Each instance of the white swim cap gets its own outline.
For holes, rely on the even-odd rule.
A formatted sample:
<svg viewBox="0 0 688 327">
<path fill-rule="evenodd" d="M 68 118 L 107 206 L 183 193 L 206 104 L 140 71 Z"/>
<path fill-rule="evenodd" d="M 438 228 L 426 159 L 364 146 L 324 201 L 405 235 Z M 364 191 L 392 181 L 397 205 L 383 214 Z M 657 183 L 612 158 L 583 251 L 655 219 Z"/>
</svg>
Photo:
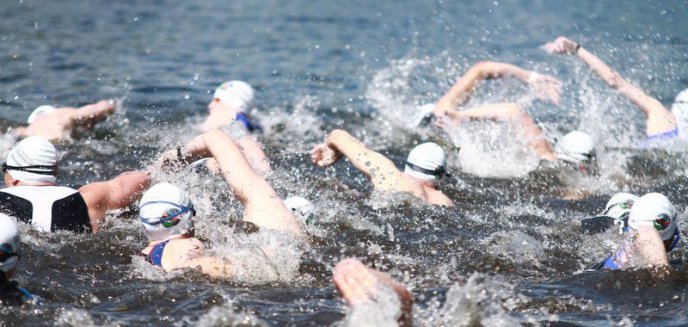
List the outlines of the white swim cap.
<svg viewBox="0 0 688 327">
<path fill-rule="evenodd" d="M 312 203 L 307 199 L 300 196 L 291 196 L 283 201 L 286 207 L 293 213 L 295 217 L 299 219 L 303 222 L 305 226 L 309 226 L 313 224 L 314 211 L 314 207 Z"/>
<path fill-rule="evenodd" d="M 4 272 L 6 275 L 14 271 L 19 260 L 20 248 L 20 238 L 15 219 L 12 218 L 4 214 L 0 214 L 0 271 Z"/>
<path fill-rule="evenodd" d="M 564 136 L 561 140 L 558 141 L 555 147 L 556 154 L 559 159 L 567 162 L 578 163 L 590 163 L 595 153 L 595 143 L 590 135 L 581 131 L 572 131 Z"/>
<path fill-rule="evenodd" d="M 38 107 L 28 116 L 27 123 L 31 124 L 32 122 L 40 116 L 56 110 L 56 108 L 50 105 L 43 105 Z"/>
<path fill-rule="evenodd" d="M 163 240 L 176 235 L 183 235 L 188 233 L 193 230 L 193 217 L 196 213 L 188 195 L 183 191 L 177 187 L 169 183 L 158 183 L 145 192 L 141 199 L 139 206 L 139 218 L 142 223 L 144 231 L 152 241 L 156 241 Z"/>
<path fill-rule="evenodd" d="M 645 225 L 654 226 L 660 234 L 663 240 L 669 240 L 677 233 L 677 227 L 675 221 L 677 214 L 677 210 L 673 204 L 663 195 L 658 193 L 649 193 L 639 198 L 632 208 L 630 213 L 629 222 L 630 227 L 636 229 L 640 226 Z"/>
<path fill-rule="evenodd" d="M 242 81 L 229 81 L 222 84 L 215 90 L 214 97 L 238 110 L 243 111 L 249 110 L 253 107 L 254 95 L 254 90 L 250 85 Z"/>
<path fill-rule="evenodd" d="M 54 146 L 47 139 L 36 136 L 31 136 L 17 143 L 8 154 L 6 162 L 3 168 L 8 170 L 13 178 L 23 182 L 40 183 L 55 183 L 57 171 L 57 152 Z"/>
<path fill-rule="evenodd" d="M 611 217 L 616 219 L 620 219 L 624 216 L 630 213 L 632 206 L 638 201 L 639 197 L 633 194 L 628 193 L 620 192 L 611 197 L 607 203 L 604 212 L 599 216 L 606 216 Z"/>
<path fill-rule="evenodd" d="M 677 95 L 671 108 L 672 113 L 676 119 L 679 129 L 679 133 L 685 133 L 688 128 L 688 89 L 685 89 Z"/>
<path fill-rule="evenodd" d="M 407 158 L 404 173 L 422 180 L 434 182 L 442 178 L 446 173 L 446 156 L 444 150 L 437 144 L 432 142 L 428 142 L 415 146 L 410 152 Z"/>
</svg>

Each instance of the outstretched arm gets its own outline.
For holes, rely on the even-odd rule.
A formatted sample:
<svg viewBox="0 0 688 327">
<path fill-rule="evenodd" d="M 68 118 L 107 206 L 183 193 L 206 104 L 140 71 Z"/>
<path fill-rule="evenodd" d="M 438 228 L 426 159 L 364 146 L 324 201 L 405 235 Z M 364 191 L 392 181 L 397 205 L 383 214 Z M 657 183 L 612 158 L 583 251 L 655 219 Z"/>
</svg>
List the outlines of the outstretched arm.
<svg viewBox="0 0 688 327">
<path fill-rule="evenodd" d="M 148 172 L 132 171 L 121 174 L 109 181 L 90 183 L 79 188 L 79 192 L 82 196 L 87 205 L 92 229 L 94 233 L 98 231 L 100 224 L 104 218 L 107 211 L 126 207 L 137 201 L 141 196 L 143 191 L 149 187 L 150 183 L 150 178 Z"/>
<path fill-rule="evenodd" d="M 499 62 L 484 61 L 476 64 L 469 69 L 452 87 L 447 93 L 443 95 L 437 103 L 434 113 L 439 116 L 449 111 L 454 111 L 457 107 L 466 102 L 476 87 L 478 83 L 486 79 L 494 79 L 506 77 L 513 77 L 527 83 L 536 88 L 538 92 L 555 103 L 559 103 L 560 89 L 560 83 L 556 78 L 523 69 L 513 65 Z"/>
<path fill-rule="evenodd" d="M 643 90 L 627 81 L 617 72 L 610 67 L 598 57 L 588 51 L 579 44 L 565 37 L 559 37 L 552 42 L 545 44 L 542 48 L 549 53 L 575 55 L 589 66 L 607 84 L 618 91 L 633 103 L 644 111 L 647 117 L 647 136 L 654 135 L 675 130 L 677 125 L 675 118 L 672 113 L 663 106 L 657 99 L 646 94 Z"/>
<path fill-rule="evenodd" d="M 557 161 L 556 157 L 551 145 L 548 141 L 543 132 L 527 113 L 516 103 L 501 103 L 483 106 L 465 110 L 448 112 L 447 117 L 456 122 L 460 122 L 470 120 L 484 120 L 507 121 L 513 122 L 520 127 L 528 142 L 528 146 L 532 149 L 542 158 L 551 161 Z"/>
<path fill-rule="evenodd" d="M 326 138 L 325 143 L 316 146 L 312 151 L 311 158 L 313 163 L 322 167 L 326 167 L 335 163 L 342 155 L 346 156 L 355 167 L 370 178 L 375 186 L 382 185 L 383 181 L 390 183 L 401 174 L 392 161 L 383 155 L 370 149 L 364 144 L 344 130 L 336 129 L 331 132 Z"/>
<path fill-rule="evenodd" d="M 253 170 L 237 145 L 226 133 L 218 130 L 213 130 L 197 137 L 188 143 L 186 147 L 180 150 L 179 154 L 185 162 L 191 162 L 198 159 L 211 156 L 218 162 L 222 175 L 231 188 L 235 196 L 245 206 L 244 219 L 264 228 L 285 230 L 298 236 L 304 235 L 300 222 L 295 219 L 271 186 L 258 174 Z"/>
<path fill-rule="evenodd" d="M 114 100 L 102 100 L 96 103 L 83 106 L 72 112 L 71 118 L 74 125 L 81 126 L 90 126 L 96 123 L 105 119 L 114 113 L 115 109 L 115 104 Z"/>
<path fill-rule="evenodd" d="M 247 135 L 237 140 L 237 143 L 241 149 L 244 155 L 256 172 L 263 176 L 266 176 L 273 171 L 272 170 L 269 162 L 265 153 L 262 149 L 260 145 L 254 138 L 252 135 Z"/>
</svg>

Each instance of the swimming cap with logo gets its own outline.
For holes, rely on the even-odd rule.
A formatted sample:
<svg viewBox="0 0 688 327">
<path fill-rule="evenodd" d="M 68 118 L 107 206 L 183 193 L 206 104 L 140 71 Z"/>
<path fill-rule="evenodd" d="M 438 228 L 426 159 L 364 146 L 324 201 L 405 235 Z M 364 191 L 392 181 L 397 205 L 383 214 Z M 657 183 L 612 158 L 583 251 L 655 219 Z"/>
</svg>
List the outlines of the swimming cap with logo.
<svg viewBox="0 0 688 327">
<path fill-rule="evenodd" d="M 253 107 L 254 95 L 254 90 L 250 85 L 242 81 L 238 81 L 229 81 L 222 84 L 215 90 L 214 97 L 240 111 L 247 111 Z"/>
<path fill-rule="evenodd" d="M 298 196 L 291 196 L 284 200 L 285 206 L 293 213 L 295 217 L 299 219 L 303 222 L 305 226 L 309 226 L 313 224 L 314 210 L 314 206 L 310 201 L 305 198 Z"/>
<path fill-rule="evenodd" d="M 444 150 L 437 144 L 432 142 L 428 142 L 415 146 L 410 152 L 407 158 L 404 173 L 422 180 L 427 181 L 435 182 L 442 178 L 446 173 L 446 156 Z"/>
<path fill-rule="evenodd" d="M 0 214 L 0 270 L 6 274 L 14 271 L 19 260 L 20 248 L 20 238 L 15 219 L 12 218 L 4 214 Z"/>
<path fill-rule="evenodd" d="M 48 105 L 43 105 L 38 107 L 28 116 L 27 123 L 31 124 L 32 122 L 40 116 L 56 110 L 56 108 L 52 106 Z"/>
<path fill-rule="evenodd" d="M 633 205 L 640 198 L 633 194 L 628 193 L 620 192 L 611 197 L 607 203 L 604 212 L 599 215 L 611 217 L 616 219 L 620 219 L 624 216 L 629 214 Z"/>
<path fill-rule="evenodd" d="M 55 183 L 57 170 L 57 152 L 54 146 L 47 139 L 36 136 L 31 136 L 21 141 L 14 146 L 8 154 L 4 168 L 7 169 L 13 178 L 23 182 L 40 183 Z"/>
<path fill-rule="evenodd" d="M 590 163 L 595 154 L 595 143 L 590 135 L 581 131 L 572 131 L 564 136 L 564 137 L 556 143 L 555 150 L 556 154 L 559 159 L 567 162 L 578 163 Z"/>
<path fill-rule="evenodd" d="M 629 226 L 635 229 L 643 225 L 650 225 L 655 227 L 659 232 L 663 240 L 669 240 L 677 233 L 677 227 L 675 221 L 677 214 L 677 210 L 673 204 L 663 195 L 658 193 L 649 193 L 639 198 L 633 206 L 630 213 L 629 220 Z"/>
<path fill-rule="evenodd" d="M 193 230 L 193 216 L 195 216 L 195 210 L 188 195 L 183 191 L 177 187 L 169 183 L 158 183 L 145 192 L 141 199 L 139 206 L 139 218 L 143 226 L 144 231 L 151 240 L 156 241 L 163 240 L 173 236 L 187 234 Z"/>
</svg>

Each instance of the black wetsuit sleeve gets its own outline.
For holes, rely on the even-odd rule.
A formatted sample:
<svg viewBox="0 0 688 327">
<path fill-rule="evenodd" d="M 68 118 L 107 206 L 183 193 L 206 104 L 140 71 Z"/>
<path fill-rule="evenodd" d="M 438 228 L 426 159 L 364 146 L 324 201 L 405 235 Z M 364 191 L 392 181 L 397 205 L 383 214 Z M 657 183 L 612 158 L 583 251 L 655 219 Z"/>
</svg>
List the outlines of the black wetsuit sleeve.
<svg viewBox="0 0 688 327">
<path fill-rule="evenodd" d="M 62 199 L 55 201 L 52 208 L 52 218 L 51 231 L 61 230 L 65 230 L 82 233 L 86 233 L 91 232 L 91 226 L 88 212 L 88 208 L 83 198 L 79 192 L 75 193 Z"/>
<path fill-rule="evenodd" d="M 30 223 L 32 219 L 33 207 L 32 203 L 28 200 L 8 193 L 0 192 L 0 212 L 1 212 L 7 215 L 12 216 L 25 223 Z"/>
</svg>

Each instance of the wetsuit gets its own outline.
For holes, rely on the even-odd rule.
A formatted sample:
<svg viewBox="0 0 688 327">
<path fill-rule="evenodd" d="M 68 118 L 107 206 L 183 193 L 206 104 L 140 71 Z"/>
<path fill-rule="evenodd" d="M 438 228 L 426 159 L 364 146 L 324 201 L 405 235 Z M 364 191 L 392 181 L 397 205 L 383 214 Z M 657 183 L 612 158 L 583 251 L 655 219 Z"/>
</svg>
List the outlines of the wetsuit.
<svg viewBox="0 0 688 327">
<path fill-rule="evenodd" d="M 250 133 L 258 132 L 262 132 L 263 129 L 261 125 L 255 122 L 253 122 L 249 116 L 242 112 L 240 112 L 236 114 L 235 120 L 241 122 Z"/>
<path fill-rule="evenodd" d="M 19 220 L 30 224 L 39 230 L 46 232 L 50 231 L 65 230 L 76 232 L 90 232 L 91 228 L 87 205 L 79 192 L 72 188 L 57 186 L 16 186 L 0 190 L 0 212 L 15 217 Z"/>
<path fill-rule="evenodd" d="M 162 258 L 165 246 L 167 245 L 170 240 L 169 240 L 162 242 L 155 245 L 153 247 L 149 253 L 146 257 L 146 260 L 152 264 L 158 266 L 162 266 Z"/>
</svg>

